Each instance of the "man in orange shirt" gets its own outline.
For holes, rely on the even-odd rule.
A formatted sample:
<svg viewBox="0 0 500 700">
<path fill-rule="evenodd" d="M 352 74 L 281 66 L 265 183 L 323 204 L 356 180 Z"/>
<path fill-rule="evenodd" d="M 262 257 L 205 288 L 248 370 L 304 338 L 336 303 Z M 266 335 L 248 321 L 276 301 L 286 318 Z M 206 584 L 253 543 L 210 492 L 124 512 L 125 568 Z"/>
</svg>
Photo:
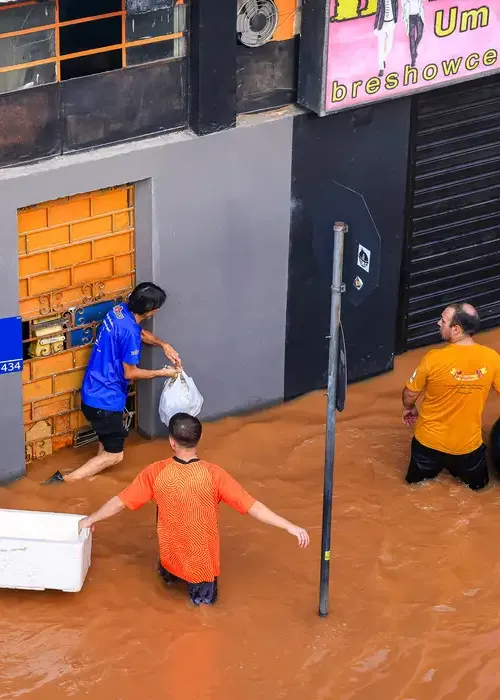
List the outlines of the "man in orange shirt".
<svg viewBox="0 0 500 700">
<path fill-rule="evenodd" d="M 159 573 L 167 583 L 186 581 L 191 599 L 196 605 L 216 603 L 217 595 L 217 578 L 220 572 L 220 548 L 218 528 L 218 506 L 221 500 L 242 514 L 249 514 L 261 522 L 283 529 L 297 538 L 300 547 L 308 547 L 309 539 L 307 532 L 277 515 L 252 497 L 226 472 L 218 466 L 198 459 L 197 448 L 202 432 L 202 426 L 198 419 L 183 412 L 172 417 L 169 424 L 169 440 L 175 457 L 154 463 L 144 469 L 129 486 L 95 513 L 79 522 L 80 529 L 92 527 L 95 523 L 113 516 L 125 508 L 136 510 L 153 499 L 157 502 L 157 528 L 159 547 Z"/>
<path fill-rule="evenodd" d="M 438 323 L 442 339 L 447 341 L 447 347 L 430 350 L 423 358 L 403 391 L 403 422 L 410 426 L 416 424 L 415 433 L 411 447 L 411 456 L 406 481 L 412 483 L 435 477 L 444 469 L 476 491 L 485 487 L 489 480 L 486 459 L 486 449 L 482 437 L 482 414 L 487 397 L 492 387 L 500 394 L 500 356 L 494 350 L 475 343 L 472 337 L 479 327 L 479 316 L 475 308 L 468 303 L 452 304 L 444 310 Z M 419 412 L 416 406 L 417 399 L 423 391 L 424 396 Z"/>
</svg>

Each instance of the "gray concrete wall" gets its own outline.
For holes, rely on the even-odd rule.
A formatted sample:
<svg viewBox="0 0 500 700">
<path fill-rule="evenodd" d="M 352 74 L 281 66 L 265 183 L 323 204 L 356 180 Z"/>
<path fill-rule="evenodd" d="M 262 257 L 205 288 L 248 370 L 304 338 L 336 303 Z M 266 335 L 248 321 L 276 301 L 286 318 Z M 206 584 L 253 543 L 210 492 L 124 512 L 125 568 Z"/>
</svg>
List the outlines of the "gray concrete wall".
<svg viewBox="0 0 500 700">
<path fill-rule="evenodd" d="M 284 358 L 290 207 L 290 182 L 293 120 L 291 116 L 268 121 L 254 120 L 233 130 L 197 139 L 189 133 L 169 135 L 59 158 L 37 164 L 0 171 L 0 209 L 2 215 L 0 272 L 4 288 L 0 300 L 0 316 L 14 315 L 18 312 L 17 208 L 48 200 L 130 182 L 138 183 L 136 239 L 138 281 L 152 279 L 166 289 L 169 295 L 167 303 L 154 320 L 153 331 L 171 342 L 181 354 L 187 371 L 192 375 L 205 398 L 204 417 L 212 417 L 281 400 L 283 396 Z M 0 378 L 0 438 L 3 447 L 0 459 L 0 481 L 24 474 L 24 447 L 20 374 Z M 153 437 L 163 430 L 157 416 L 157 404 L 162 384 L 161 379 L 139 389 L 139 427 L 142 432 Z M 145 352 L 144 366 L 161 365 L 161 352 Z"/>
<path fill-rule="evenodd" d="M 0 376 L 0 484 L 8 483 L 24 475 L 25 471 L 23 418 L 22 403 L 22 377 L 20 372 Z M 0 231 L 0 277 L 1 281 L 0 294 L 0 319 L 18 315 L 18 288 L 19 284 L 17 218 L 17 209 L 5 205 L 2 201 L 2 227 Z M 0 183 L 0 199 L 2 199 L 2 188 Z"/>
</svg>

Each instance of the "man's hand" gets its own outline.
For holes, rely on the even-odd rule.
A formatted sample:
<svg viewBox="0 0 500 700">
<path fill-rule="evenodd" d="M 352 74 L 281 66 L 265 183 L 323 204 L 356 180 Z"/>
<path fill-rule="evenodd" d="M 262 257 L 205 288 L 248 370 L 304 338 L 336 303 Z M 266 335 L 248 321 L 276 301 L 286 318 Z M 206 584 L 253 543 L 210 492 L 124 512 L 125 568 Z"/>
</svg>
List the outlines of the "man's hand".
<svg viewBox="0 0 500 700">
<path fill-rule="evenodd" d="M 179 355 L 172 346 L 167 343 L 162 344 L 162 348 L 168 360 L 171 361 L 174 366 L 179 369 L 182 369 L 182 364 L 181 359 Z"/>
<path fill-rule="evenodd" d="M 298 541 L 299 547 L 304 548 L 308 546 L 310 542 L 309 536 L 306 530 L 294 525 L 290 525 L 290 527 L 286 529 L 288 533 L 296 537 Z"/>
<path fill-rule="evenodd" d="M 403 408 L 402 417 L 402 421 L 406 426 L 411 427 L 415 424 L 418 418 L 418 410 L 416 406 L 411 407 L 413 408 Z"/>
<path fill-rule="evenodd" d="M 79 533 L 84 529 L 91 529 L 92 533 L 94 530 L 94 526 L 91 521 L 90 518 L 86 517 L 79 521 L 78 525 L 79 529 Z"/>
<path fill-rule="evenodd" d="M 180 369 L 175 367 L 165 367 L 165 368 L 158 370 L 158 376 L 163 377 L 177 378 L 180 373 Z"/>
</svg>

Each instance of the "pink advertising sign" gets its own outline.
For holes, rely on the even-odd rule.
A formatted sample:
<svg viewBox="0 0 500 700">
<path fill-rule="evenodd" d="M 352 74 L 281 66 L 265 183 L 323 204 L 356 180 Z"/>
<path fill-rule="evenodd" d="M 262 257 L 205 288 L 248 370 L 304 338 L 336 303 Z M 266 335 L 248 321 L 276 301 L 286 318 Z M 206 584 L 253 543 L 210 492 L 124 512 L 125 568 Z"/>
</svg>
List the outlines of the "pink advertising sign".
<svg viewBox="0 0 500 700">
<path fill-rule="evenodd" d="M 491 71 L 500 70 L 500 0 L 489 0 L 483 4 L 476 0 L 326 0 L 328 4 L 324 18 L 327 23 L 324 38 L 322 78 L 315 85 L 320 86 L 322 94 L 315 111 L 322 114 L 440 86 L 458 80 L 469 80 Z M 306 91 L 309 99 L 304 104 L 311 107 L 311 83 L 301 66 L 301 83 L 309 83 Z M 310 55 L 311 39 L 306 37 Z"/>
</svg>

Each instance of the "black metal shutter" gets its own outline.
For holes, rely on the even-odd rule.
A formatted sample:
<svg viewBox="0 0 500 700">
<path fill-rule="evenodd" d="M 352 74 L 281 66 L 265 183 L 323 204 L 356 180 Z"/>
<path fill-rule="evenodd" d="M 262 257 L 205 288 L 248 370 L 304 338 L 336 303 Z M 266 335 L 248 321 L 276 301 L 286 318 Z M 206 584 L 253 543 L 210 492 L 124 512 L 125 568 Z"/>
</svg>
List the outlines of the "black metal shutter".
<svg viewBox="0 0 500 700">
<path fill-rule="evenodd" d="M 410 209 L 410 236 L 406 283 L 407 305 L 406 330 L 406 348 L 417 347 L 438 341 L 436 323 L 443 308 L 449 303 L 467 301 L 477 306 L 482 318 L 482 329 L 500 325 L 500 74 L 491 77 L 425 93 L 416 97 L 415 150 L 412 203 Z"/>
</svg>

